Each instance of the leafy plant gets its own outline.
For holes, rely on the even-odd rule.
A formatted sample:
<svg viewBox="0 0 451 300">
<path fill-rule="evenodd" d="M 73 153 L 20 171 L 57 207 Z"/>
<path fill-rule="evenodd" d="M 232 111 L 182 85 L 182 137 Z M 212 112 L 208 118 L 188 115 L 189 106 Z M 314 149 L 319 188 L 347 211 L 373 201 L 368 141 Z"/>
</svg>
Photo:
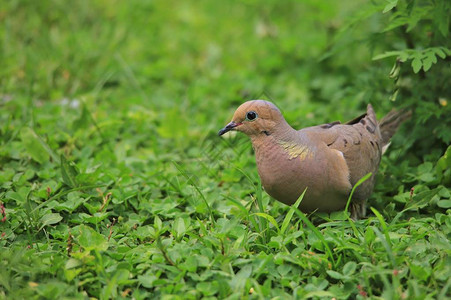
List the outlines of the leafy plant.
<svg viewBox="0 0 451 300">
<path fill-rule="evenodd" d="M 0 75 L 0 299 L 105 298 L 165 299 L 264 298 L 445 298 L 450 296 L 451 173 L 450 120 L 449 18 L 451 5 L 446 0 L 366 1 L 185 1 L 119 1 L 111 0 L 63 2 L 65 1 L 7 1 L 0 5 L 1 62 Z M 225 124 L 238 104 L 250 98 L 269 98 L 280 106 L 291 125 L 301 127 L 338 119 L 345 120 L 359 114 L 370 101 L 380 115 L 394 107 L 412 109 L 413 117 L 394 138 L 381 163 L 376 190 L 370 200 L 367 220 L 351 221 L 344 212 L 307 215 L 272 200 L 260 186 L 250 143 L 241 135 L 218 138 L 215 132 Z"/>
</svg>

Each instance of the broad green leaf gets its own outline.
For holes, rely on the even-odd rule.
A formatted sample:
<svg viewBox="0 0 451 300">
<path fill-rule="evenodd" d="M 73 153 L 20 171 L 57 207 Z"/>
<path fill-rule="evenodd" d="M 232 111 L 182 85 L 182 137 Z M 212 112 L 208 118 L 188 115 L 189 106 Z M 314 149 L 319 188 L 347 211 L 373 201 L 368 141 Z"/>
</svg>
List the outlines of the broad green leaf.
<svg viewBox="0 0 451 300">
<path fill-rule="evenodd" d="M 279 249 L 282 247 L 283 241 L 283 237 L 280 235 L 276 235 L 278 236 L 272 236 L 268 244 L 267 245 L 272 248 Z"/>
<path fill-rule="evenodd" d="M 47 214 L 40 218 L 42 219 L 40 220 L 42 224 L 40 229 L 41 229 L 46 226 L 51 225 L 58 223 L 63 219 L 61 215 L 58 213 L 49 213 L 51 214 Z"/>
<path fill-rule="evenodd" d="M 357 265 L 354 261 L 348 261 L 343 268 L 343 274 L 347 276 L 353 275 L 356 269 Z"/>
<path fill-rule="evenodd" d="M 448 147 L 443 156 L 439 158 L 436 168 L 438 172 L 442 172 L 446 170 L 451 168 L 451 146 L 448 146 Z"/>
<path fill-rule="evenodd" d="M 65 265 L 65 269 L 72 269 L 83 265 L 83 264 L 80 260 L 72 258 L 69 258 L 66 263 Z"/>
<path fill-rule="evenodd" d="M 196 272 L 198 264 L 198 262 L 196 258 L 192 256 L 188 256 L 185 261 L 185 262 L 180 265 L 181 267 L 189 272 Z"/>
<path fill-rule="evenodd" d="M 279 273 L 282 277 L 286 277 L 287 276 L 289 272 L 293 270 L 293 266 L 290 264 L 282 264 L 277 267 L 278 274 Z"/>
<path fill-rule="evenodd" d="M 62 203 L 58 203 L 54 208 L 55 210 L 60 211 L 64 210 L 69 212 L 73 212 L 75 210 L 82 204 L 86 201 L 88 201 L 90 197 L 84 198 L 82 198 L 78 192 L 72 192 L 67 195 L 67 201 L 66 201 Z"/>
<path fill-rule="evenodd" d="M 398 2 L 398 0 L 390 0 L 387 2 L 389 2 L 384 8 L 383 13 L 385 13 L 391 10 L 397 6 Z"/>
<path fill-rule="evenodd" d="M 420 279 L 418 280 L 426 281 L 430 275 L 430 268 L 423 266 L 415 264 L 411 264 L 410 266 L 410 270 L 416 278 Z"/>
<path fill-rule="evenodd" d="M 155 288 L 154 283 L 158 278 L 153 274 L 145 274 L 143 275 L 138 275 L 137 279 L 140 284 L 147 288 Z"/>
<path fill-rule="evenodd" d="M 90 227 L 85 225 L 80 225 L 79 228 L 79 232 L 78 239 L 79 245 L 89 251 L 93 250 L 100 251 L 104 251 L 108 249 L 108 243 L 106 237 L 99 233 Z"/>
<path fill-rule="evenodd" d="M 435 177 L 433 173 L 423 173 L 419 175 L 418 179 L 425 182 L 431 182 L 435 180 Z"/>
<path fill-rule="evenodd" d="M 65 155 L 61 155 L 60 162 L 61 162 L 60 166 L 61 170 L 61 175 L 64 183 L 70 187 L 75 188 L 73 187 L 77 187 L 76 178 L 78 174 L 78 173 L 77 169 L 68 162 L 64 156 Z"/>
<path fill-rule="evenodd" d="M 447 209 L 447 208 L 451 208 L 451 200 L 440 200 L 437 202 L 437 206 L 439 206 L 439 207 Z"/>
<path fill-rule="evenodd" d="M 418 73 L 420 70 L 422 66 L 422 62 L 420 58 L 419 57 L 415 57 L 412 61 L 412 65 L 411 63 L 414 73 Z"/>
<path fill-rule="evenodd" d="M 149 225 L 145 225 L 143 226 L 139 226 L 136 230 L 136 234 L 141 240 L 145 240 L 147 238 L 156 238 L 155 232 L 155 228 L 153 226 Z"/>
<path fill-rule="evenodd" d="M 432 52 L 427 52 L 427 56 L 424 58 L 423 63 L 423 69 L 424 71 L 428 71 L 431 68 L 432 64 L 437 62 L 437 60 L 435 54 Z"/>
<path fill-rule="evenodd" d="M 326 271 L 329 276 L 334 279 L 340 280 L 344 278 L 346 276 L 344 276 L 340 273 L 332 270 L 328 270 Z"/>
<path fill-rule="evenodd" d="M 445 187 L 443 187 L 439 190 L 438 194 L 440 197 L 445 198 L 451 198 L 451 194 L 450 190 Z"/>
<path fill-rule="evenodd" d="M 129 270 L 123 268 L 119 268 L 119 269 L 115 271 L 114 278 L 118 285 L 130 284 L 130 271 L 127 271 Z"/>
<path fill-rule="evenodd" d="M 85 222 L 92 224 L 99 224 L 100 222 L 108 217 L 108 213 L 100 212 L 96 212 L 92 214 L 92 215 L 84 213 L 79 213 L 79 218 Z M 84 203 L 84 206 L 88 205 L 86 204 L 88 203 Z"/>
<path fill-rule="evenodd" d="M 179 217 L 179 218 L 176 219 L 173 226 L 174 229 L 177 237 L 179 238 L 183 236 L 185 234 L 186 230 L 184 219 Z"/>
<path fill-rule="evenodd" d="M 157 214 L 154 219 L 154 227 L 157 231 L 157 232 L 161 231 L 163 225 L 161 220 L 158 216 Z"/>
<path fill-rule="evenodd" d="M 262 217 L 270 222 L 277 230 L 278 231 L 279 231 L 279 227 L 276 220 L 272 216 L 265 213 L 258 212 L 253 214 L 254 215 L 256 215 Z"/>
<path fill-rule="evenodd" d="M 49 155 L 47 151 L 43 146 L 38 136 L 32 129 L 28 127 L 21 128 L 20 135 L 21 139 L 26 151 L 30 155 L 32 159 L 41 164 L 49 160 Z"/>
<path fill-rule="evenodd" d="M 5 182 L 10 181 L 13 177 L 15 175 L 16 171 L 12 169 L 3 169 L 5 170 L 0 170 L 0 182 L 4 183 Z"/>
<path fill-rule="evenodd" d="M 75 268 L 73 269 L 64 269 L 64 273 L 65 279 L 69 282 L 70 282 L 84 270 L 81 268 Z"/>
<path fill-rule="evenodd" d="M 345 211 L 335 211 L 330 213 L 330 219 L 335 221 L 340 220 L 347 220 L 349 216 L 348 215 Z"/>
<path fill-rule="evenodd" d="M 204 296 L 211 296 L 217 293 L 219 289 L 219 286 L 216 280 L 212 282 L 201 282 L 196 285 L 196 289 L 200 291 Z"/>
<path fill-rule="evenodd" d="M 433 48 L 434 51 L 440 58 L 445 59 L 447 55 L 443 49 L 441 48 L 436 47 L 438 48 Z"/>
<path fill-rule="evenodd" d="M 26 186 L 23 186 L 19 188 L 17 192 L 13 191 L 8 191 L 6 194 L 6 198 L 14 200 L 19 205 L 21 205 L 25 203 L 30 192 L 31 192 L 31 188 Z"/>
</svg>

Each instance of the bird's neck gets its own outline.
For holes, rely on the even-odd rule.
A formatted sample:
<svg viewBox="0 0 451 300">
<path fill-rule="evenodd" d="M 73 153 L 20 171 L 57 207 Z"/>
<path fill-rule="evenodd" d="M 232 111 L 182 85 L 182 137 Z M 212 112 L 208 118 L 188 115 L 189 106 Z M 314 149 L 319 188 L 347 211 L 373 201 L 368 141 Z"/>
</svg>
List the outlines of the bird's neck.
<svg viewBox="0 0 451 300">
<path fill-rule="evenodd" d="M 295 141 L 299 140 L 299 136 L 298 132 L 294 129 L 285 121 L 284 121 L 275 126 L 273 130 L 264 131 L 262 130 L 260 134 L 250 136 L 254 149 L 259 149 L 265 145 L 272 144 L 282 144 L 291 141 Z"/>
<path fill-rule="evenodd" d="M 262 135 L 251 137 L 254 150 L 258 161 L 262 161 L 261 157 L 267 158 L 270 153 L 278 153 L 289 159 L 300 158 L 301 162 L 314 156 L 315 150 L 311 143 L 305 135 L 294 129 L 286 122 L 284 124 L 280 124 L 275 131 L 268 135 Z M 278 159 L 274 157 L 273 159 Z"/>
</svg>

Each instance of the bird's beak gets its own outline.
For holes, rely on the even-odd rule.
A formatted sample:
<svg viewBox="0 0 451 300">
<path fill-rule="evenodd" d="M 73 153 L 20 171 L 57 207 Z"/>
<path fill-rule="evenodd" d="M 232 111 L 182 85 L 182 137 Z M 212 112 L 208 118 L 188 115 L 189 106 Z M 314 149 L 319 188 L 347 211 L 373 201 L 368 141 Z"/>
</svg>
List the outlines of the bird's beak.
<svg viewBox="0 0 451 300">
<path fill-rule="evenodd" d="M 241 125 L 241 123 L 237 123 L 233 121 L 232 121 L 228 124 L 218 132 L 218 135 L 221 136 L 227 132 L 232 130 L 236 127 L 240 125 Z"/>
</svg>

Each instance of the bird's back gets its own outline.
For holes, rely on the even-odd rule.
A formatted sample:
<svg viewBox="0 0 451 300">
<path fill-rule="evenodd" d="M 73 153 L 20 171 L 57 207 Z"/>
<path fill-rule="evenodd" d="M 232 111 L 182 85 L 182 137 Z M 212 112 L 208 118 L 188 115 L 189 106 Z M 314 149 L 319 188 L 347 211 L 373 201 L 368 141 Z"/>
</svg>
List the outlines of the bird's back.
<svg viewBox="0 0 451 300">
<path fill-rule="evenodd" d="M 353 202 L 360 203 L 366 200 L 370 195 L 373 189 L 375 181 L 375 173 L 377 172 L 381 158 L 382 150 L 382 139 L 378 122 L 372 106 L 368 105 L 366 114 L 362 115 L 355 119 L 345 124 L 341 124 L 336 122 L 312 127 L 300 130 L 308 133 L 313 138 L 318 139 L 325 143 L 329 149 L 337 150 L 342 152 L 349 170 L 349 182 L 353 186 L 364 176 L 369 173 L 373 175 L 357 188 L 353 196 Z"/>
</svg>

